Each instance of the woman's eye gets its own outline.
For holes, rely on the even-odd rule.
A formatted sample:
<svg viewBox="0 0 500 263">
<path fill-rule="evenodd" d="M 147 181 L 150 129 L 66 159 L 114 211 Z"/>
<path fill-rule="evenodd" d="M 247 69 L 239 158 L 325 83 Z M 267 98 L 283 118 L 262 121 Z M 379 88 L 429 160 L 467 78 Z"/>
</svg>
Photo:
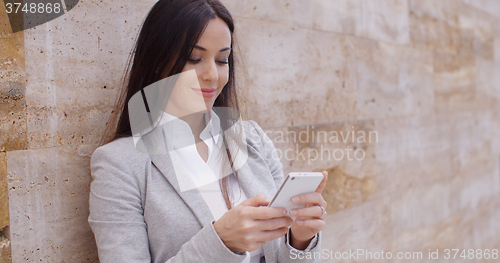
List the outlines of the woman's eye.
<svg viewBox="0 0 500 263">
<path fill-rule="evenodd" d="M 189 62 L 193 64 L 196 64 L 200 62 L 202 60 L 200 59 L 193 59 L 189 58 L 188 61 Z M 215 61 L 219 64 L 220 64 L 224 65 L 229 63 L 228 60 L 217 60 L 219 61 Z"/>
<path fill-rule="evenodd" d="M 200 59 L 193 59 L 189 58 L 188 61 L 194 64 L 198 63 L 202 60 Z"/>
</svg>

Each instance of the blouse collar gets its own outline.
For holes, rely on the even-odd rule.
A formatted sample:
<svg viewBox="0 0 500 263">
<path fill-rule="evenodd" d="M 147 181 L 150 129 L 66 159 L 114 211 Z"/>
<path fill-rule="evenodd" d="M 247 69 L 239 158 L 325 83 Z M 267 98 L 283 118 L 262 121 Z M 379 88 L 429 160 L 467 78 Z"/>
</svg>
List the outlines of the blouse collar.
<svg viewBox="0 0 500 263">
<path fill-rule="evenodd" d="M 177 149 L 185 147 L 190 145 L 194 143 L 194 135 L 188 123 L 181 119 L 177 117 L 166 112 L 163 112 L 163 114 L 159 124 L 164 126 L 165 133 L 168 144 L 170 145 L 169 148 Z M 207 124 L 200 134 L 199 138 L 205 141 L 208 139 L 213 138 L 215 143 L 217 143 L 219 138 L 220 126 L 220 119 L 216 113 L 212 109 L 204 114 L 205 123 Z"/>
</svg>

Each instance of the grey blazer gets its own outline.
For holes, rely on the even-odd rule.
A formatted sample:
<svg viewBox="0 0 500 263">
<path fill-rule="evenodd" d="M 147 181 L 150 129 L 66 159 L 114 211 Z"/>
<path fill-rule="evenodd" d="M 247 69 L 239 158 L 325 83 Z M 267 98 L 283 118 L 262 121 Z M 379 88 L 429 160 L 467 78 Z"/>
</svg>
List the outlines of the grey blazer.
<svg viewBox="0 0 500 263">
<path fill-rule="evenodd" d="M 90 214 L 88 220 L 95 237 L 100 262 L 241 262 L 246 256 L 234 253 L 225 246 L 211 224 L 214 219 L 210 210 L 198 189 L 180 191 L 169 154 L 147 154 L 136 149 L 133 137 L 119 139 L 97 148 L 91 158 L 91 169 L 92 179 L 90 195 Z M 284 179 L 281 161 L 272 158 L 273 143 L 255 121 L 243 121 L 248 147 L 248 158 L 246 163 L 238 169 L 238 176 L 242 189 L 249 198 L 260 193 L 272 199 Z M 265 243 L 263 247 L 266 262 L 320 262 L 320 258 L 314 259 L 301 259 L 297 257 L 299 251 L 291 252 L 285 243 L 285 236 Z M 309 252 L 319 255 L 321 244 L 321 231 L 317 236 L 317 244 Z"/>
</svg>

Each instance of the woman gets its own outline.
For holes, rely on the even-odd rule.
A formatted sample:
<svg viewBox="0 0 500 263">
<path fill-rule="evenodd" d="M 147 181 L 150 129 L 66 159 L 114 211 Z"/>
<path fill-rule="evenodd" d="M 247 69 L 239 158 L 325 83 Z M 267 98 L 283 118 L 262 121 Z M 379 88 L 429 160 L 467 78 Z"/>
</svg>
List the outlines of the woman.
<svg viewBox="0 0 500 263">
<path fill-rule="evenodd" d="M 116 113 L 121 113 L 113 140 L 95 150 L 90 161 L 93 180 L 91 185 L 89 222 L 95 236 L 101 262 L 318 262 L 320 258 L 312 259 L 298 259 L 299 252 L 320 252 L 321 231 L 324 226 L 326 203 L 320 194 L 326 183 L 327 174 L 316 192 L 300 195 L 296 203 L 306 204 L 304 208 L 291 210 L 289 214 L 298 218 L 294 221 L 285 215 L 285 209 L 265 207 L 283 181 L 282 164 L 272 155 L 275 150 L 272 142 L 255 121 L 242 121 L 232 113 L 239 110 L 234 78 L 233 49 L 233 22 L 229 13 L 218 0 L 160 0 L 154 5 L 143 24 L 136 46 L 127 86 L 119 100 Z M 149 108 L 152 96 L 144 87 L 153 87 L 159 83 L 163 83 L 155 92 L 168 91 L 158 115 L 156 109 Z M 149 118 L 136 118 L 132 101 L 143 101 Z M 155 128 L 146 132 L 134 124 L 137 119 L 155 121 Z M 155 150 L 163 147 L 168 150 L 162 153 Z M 140 141 L 136 140 L 135 134 L 140 134 Z"/>
</svg>

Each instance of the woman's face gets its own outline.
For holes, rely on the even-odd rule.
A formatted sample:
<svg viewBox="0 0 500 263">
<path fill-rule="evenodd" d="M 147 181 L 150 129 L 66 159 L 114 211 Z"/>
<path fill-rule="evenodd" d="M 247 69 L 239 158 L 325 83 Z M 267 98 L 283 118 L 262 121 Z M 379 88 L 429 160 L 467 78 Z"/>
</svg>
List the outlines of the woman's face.
<svg viewBox="0 0 500 263">
<path fill-rule="evenodd" d="M 228 59 L 231 51 L 230 47 L 231 43 L 231 33 L 226 23 L 221 19 L 217 17 L 215 19 L 211 19 L 193 50 L 178 79 L 173 89 L 167 104 L 166 111 L 175 116 L 179 117 L 198 112 L 202 112 L 211 109 L 216 99 L 228 81 L 229 75 L 229 70 Z"/>
</svg>

